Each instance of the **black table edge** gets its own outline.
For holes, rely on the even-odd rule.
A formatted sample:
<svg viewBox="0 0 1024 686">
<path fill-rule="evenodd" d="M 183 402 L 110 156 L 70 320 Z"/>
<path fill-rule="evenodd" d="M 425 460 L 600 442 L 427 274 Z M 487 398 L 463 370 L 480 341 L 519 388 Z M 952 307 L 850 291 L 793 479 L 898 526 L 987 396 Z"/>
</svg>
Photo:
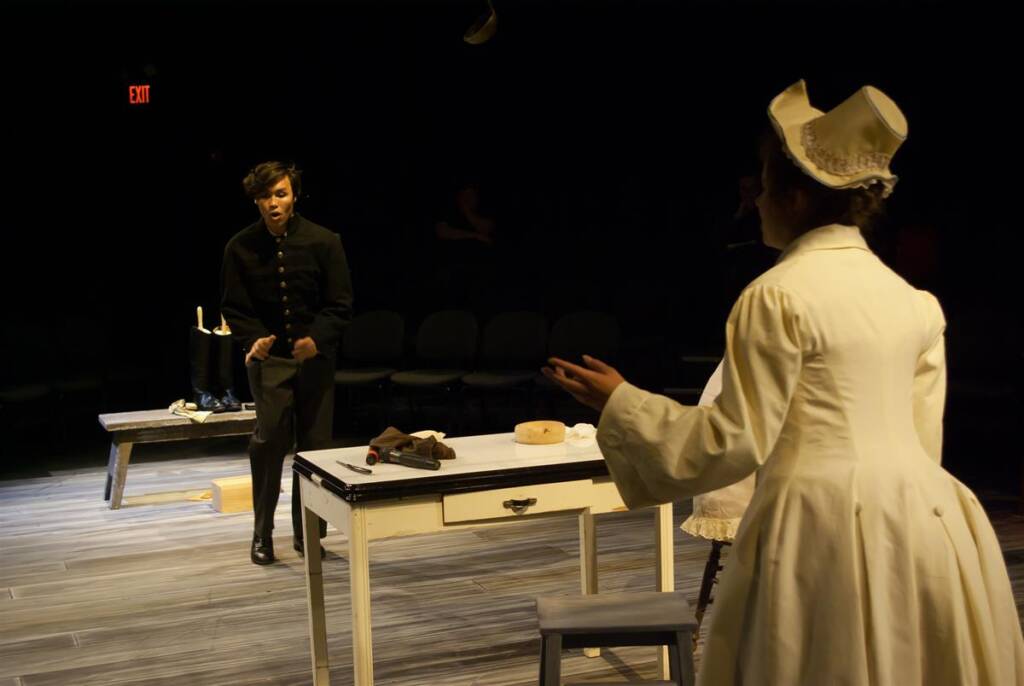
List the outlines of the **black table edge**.
<svg viewBox="0 0 1024 686">
<path fill-rule="evenodd" d="M 322 486 L 347 502 L 352 503 L 411 497 L 434 494 L 442 495 L 531 485 L 609 476 L 607 465 L 601 457 L 590 461 L 512 469 L 504 469 L 453 476 L 441 474 L 404 480 L 393 480 L 378 483 L 348 484 L 297 454 L 293 464 L 294 473 L 310 480 L 314 474 L 320 478 Z"/>
</svg>

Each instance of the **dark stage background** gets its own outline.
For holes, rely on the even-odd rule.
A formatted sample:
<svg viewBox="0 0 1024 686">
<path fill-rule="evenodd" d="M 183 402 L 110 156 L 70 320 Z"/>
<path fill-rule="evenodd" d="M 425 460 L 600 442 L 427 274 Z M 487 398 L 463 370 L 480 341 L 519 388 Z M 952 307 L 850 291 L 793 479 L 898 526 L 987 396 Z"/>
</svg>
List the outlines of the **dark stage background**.
<svg viewBox="0 0 1024 686">
<path fill-rule="evenodd" d="M 411 334 L 423 314 L 453 305 L 486 316 L 506 309 L 534 309 L 551 316 L 583 306 L 614 312 L 626 332 L 619 363 L 629 377 L 653 389 L 687 384 L 680 355 L 719 353 L 724 317 L 737 289 L 729 243 L 739 175 L 757 173 L 756 144 L 769 98 L 800 77 L 807 79 L 813 103 L 826 111 L 867 82 L 888 92 L 908 115 L 911 136 L 893 165 L 902 178 L 874 242 L 880 255 L 915 285 L 937 292 L 947 311 L 951 386 L 946 465 L 974 485 L 1017 493 L 1020 484 L 1021 356 L 1019 173 L 1018 41 L 1004 12 L 980 4 L 621 2 L 496 2 L 500 27 L 492 42 L 470 47 L 460 38 L 487 6 L 469 2 L 14 4 L 5 16 L 3 202 L 6 267 L 2 387 L 65 381 L 47 409 L 20 413 L 4 405 L 4 468 L 44 465 L 51 453 L 106 457 L 95 413 L 163 406 L 188 392 L 187 333 L 196 304 L 215 317 L 222 246 L 257 215 L 239 180 L 254 163 L 270 158 L 294 159 L 306 172 L 300 212 L 340 233 L 352 266 L 357 312 L 386 307 L 406 314 Z M 469 285 L 438 274 L 439 246 L 433 231 L 459 179 L 476 179 L 499 230 L 483 280 Z M 128 86 L 150 83 L 151 103 L 129 105 Z"/>
</svg>

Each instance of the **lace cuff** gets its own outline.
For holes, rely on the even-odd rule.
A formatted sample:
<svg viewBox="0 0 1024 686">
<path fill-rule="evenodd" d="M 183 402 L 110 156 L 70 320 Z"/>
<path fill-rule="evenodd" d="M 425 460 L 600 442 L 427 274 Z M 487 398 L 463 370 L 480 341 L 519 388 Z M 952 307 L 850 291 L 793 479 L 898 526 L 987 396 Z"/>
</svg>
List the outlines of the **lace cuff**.
<svg viewBox="0 0 1024 686">
<path fill-rule="evenodd" d="M 741 518 L 723 519 L 695 516 L 691 515 L 680 526 L 681 530 L 693 536 L 706 539 L 731 542 L 735 537 Z"/>
</svg>

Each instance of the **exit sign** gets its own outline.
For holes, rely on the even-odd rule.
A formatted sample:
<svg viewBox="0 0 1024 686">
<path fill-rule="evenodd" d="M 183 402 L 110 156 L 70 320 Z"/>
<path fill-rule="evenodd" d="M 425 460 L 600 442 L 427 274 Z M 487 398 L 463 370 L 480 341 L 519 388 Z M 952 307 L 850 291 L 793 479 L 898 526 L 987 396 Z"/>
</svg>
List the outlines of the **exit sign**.
<svg viewBox="0 0 1024 686">
<path fill-rule="evenodd" d="M 129 85 L 129 103 L 135 105 L 148 104 L 150 101 L 150 84 L 138 84 L 136 85 Z"/>
</svg>

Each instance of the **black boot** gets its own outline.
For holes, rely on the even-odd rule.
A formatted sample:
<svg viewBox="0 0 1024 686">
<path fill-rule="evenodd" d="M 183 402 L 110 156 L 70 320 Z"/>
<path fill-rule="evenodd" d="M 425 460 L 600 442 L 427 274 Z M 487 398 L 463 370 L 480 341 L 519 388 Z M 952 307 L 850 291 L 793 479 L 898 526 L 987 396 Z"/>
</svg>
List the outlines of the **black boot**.
<svg viewBox="0 0 1024 686">
<path fill-rule="evenodd" d="M 271 535 L 261 536 L 258 534 L 254 534 L 251 549 L 251 560 L 254 564 L 263 565 L 272 564 L 275 560 Z"/>
<path fill-rule="evenodd" d="M 217 387 L 221 393 L 220 400 L 226 411 L 232 412 L 241 411 L 241 402 L 237 397 L 233 388 L 235 356 L 235 349 L 232 335 L 228 333 L 221 333 L 218 328 L 213 336 L 216 349 L 217 379 Z"/>
<path fill-rule="evenodd" d="M 213 335 L 193 326 L 190 331 L 190 349 L 191 383 L 194 395 L 194 401 L 200 411 L 210 411 L 216 413 L 224 412 L 226 408 L 216 396 L 212 393 L 213 371 L 211 367 L 211 348 Z"/>
<path fill-rule="evenodd" d="M 302 538 L 295 537 L 293 543 L 293 548 L 299 553 L 300 557 L 304 557 L 305 552 L 304 547 L 304 542 Z M 320 555 L 321 559 L 325 559 L 326 552 L 322 545 L 320 545 Z"/>
</svg>

